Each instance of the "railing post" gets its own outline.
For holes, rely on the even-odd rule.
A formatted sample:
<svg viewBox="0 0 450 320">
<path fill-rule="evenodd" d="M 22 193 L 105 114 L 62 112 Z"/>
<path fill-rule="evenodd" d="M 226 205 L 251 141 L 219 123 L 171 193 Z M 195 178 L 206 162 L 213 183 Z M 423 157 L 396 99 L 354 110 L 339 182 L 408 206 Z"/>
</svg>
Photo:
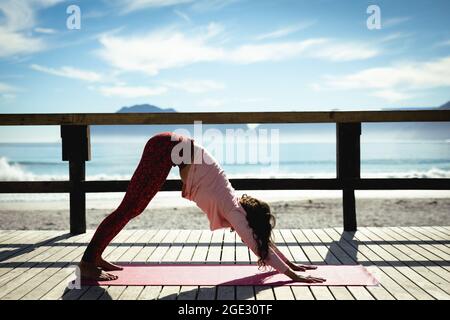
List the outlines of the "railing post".
<svg viewBox="0 0 450 320">
<path fill-rule="evenodd" d="M 62 161 L 69 161 L 69 177 L 71 185 L 70 188 L 70 232 L 73 234 L 80 234 L 86 232 L 86 200 L 85 191 L 82 184 L 85 180 L 85 161 L 90 160 L 90 128 L 86 125 L 61 125 L 62 151 Z"/>
<path fill-rule="evenodd" d="M 360 178 L 360 145 L 361 123 L 337 123 L 336 126 L 336 152 L 337 160 L 337 179 L 343 181 L 347 179 Z M 357 227 L 356 210 L 354 189 L 350 187 L 343 187 L 343 209 L 344 231 L 356 231 Z"/>
</svg>

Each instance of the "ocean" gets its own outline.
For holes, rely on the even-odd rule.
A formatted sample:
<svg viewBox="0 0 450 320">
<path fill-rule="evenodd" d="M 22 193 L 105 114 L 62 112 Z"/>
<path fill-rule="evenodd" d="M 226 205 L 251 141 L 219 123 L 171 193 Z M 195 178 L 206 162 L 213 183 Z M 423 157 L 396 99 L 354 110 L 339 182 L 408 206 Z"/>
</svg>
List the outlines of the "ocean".
<svg viewBox="0 0 450 320">
<path fill-rule="evenodd" d="M 235 158 L 226 160 L 227 149 L 214 148 L 210 151 L 221 163 L 228 177 L 280 178 L 285 177 L 310 178 L 332 178 L 336 176 L 336 146 L 334 142 L 297 143 L 292 141 L 288 143 L 281 143 L 275 147 L 269 146 L 265 156 L 261 156 L 251 163 L 249 157 L 241 163 L 237 163 L 235 150 Z M 361 142 L 361 176 L 367 178 L 450 178 L 450 141 L 403 141 Z M 0 181 L 13 181 L 64 180 L 68 179 L 68 163 L 61 159 L 61 143 L 0 143 Z M 129 138 L 123 141 L 104 141 L 91 143 L 91 160 L 86 163 L 87 180 L 103 180 L 130 179 L 140 159 L 146 140 Z M 4 194 L 0 196 L 0 201 L 35 199 L 41 195 L 14 195 Z M 169 178 L 179 178 L 177 167 L 169 173 Z"/>
</svg>

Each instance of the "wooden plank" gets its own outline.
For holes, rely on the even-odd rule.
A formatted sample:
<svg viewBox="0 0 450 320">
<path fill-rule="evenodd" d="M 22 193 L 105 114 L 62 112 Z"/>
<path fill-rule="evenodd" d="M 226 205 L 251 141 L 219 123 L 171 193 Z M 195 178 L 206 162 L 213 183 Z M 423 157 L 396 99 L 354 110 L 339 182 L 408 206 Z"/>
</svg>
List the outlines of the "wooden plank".
<svg viewBox="0 0 450 320">
<path fill-rule="evenodd" d="M 172 243 L 180 232 L 180 230 L 170 230 L 166 235 L 162 241 L 152 253 L 149 257 L 147 261 L 148 262 L 157 263 L 161 263 L 162 259 L 172 244 Z"/>
<path fill-rule="evenodd" d="M 205 238 L 201 238 L 203 233 L 201 230 L 193 230 L 189 232 L 182 235 L 183 241 L 181 248 L 177 248 L 178 255 L 176 259 L 176 263 L 191 263 L 192 260 L 197 247 L 200 241 L 204 241 Z M 177 286 L 177 289 L 173 288 L 167 289 L 166 290 L 164 286 L 162 289 L 160 298 L 165 297 L 168 299 L 172 299 L 171 296 L 177 290 L 178 290 L 176 294 L 175 299 L 187 300 L 196 299 L 199 294 L 199 290 L 198 286 Z"/>
<path fill-rule="evenodd" d="M 76 253 L 81 254 L 81 248 L 71 245 L 73 242 L 60 243 L 65 245 L 55 247 L 55 254 L 45 257 L 41 255 L 34 258 L 40 262 L 30 264 L 30 269 L 24 270 L 21 276 L 25 276 L 27 280 L 23 284 L 17 276 L 11 283 L 11 285 L 16 286 L 11 291 L 2 297 L 2 299 L 12 299 L 16 300 L 24 298 L 29 299 L 33 294 L 37 299 L 51 289 L 51 278 L 60 271 L 68 267 L 75 257 L 77 257 Z M 1 291 L 5 293 L 3 286 Z M 64 274 L 67 278 L 67 273 Z M 36 297 L 36 292 L 39 295 Z"/>
<path fill-rule="evenodd" d="M 433 252 L 426 249 L 421 246 L 421 242 L 422 240 L 418 238 L 414 235 L 408 232 L 401 228 L 397 227 L 388 228 L 400 236 L 403 237 L 409 241 L 408 247 L 415 251 L 422 256 L 445 269 L 445 271 L 450 272 L 450 269 L 448 265 L 446 265 L 446 261 L 440 257 L 434 254 Z"/>
<path fill-rule="evenodd" d="M 449 261 L 450 259 L 450 255 L 445 252 L 441 251 L 441 248 L 437 245 L 433 244 L 429 244 L 430 238 L 415 230 L 407 227 L 399 227 L 404 231 L 412 236 L 417 240 L 425 242 L 426 243 L 419 243 L 419 246 L 435 256 L 440 257 L 437 259 L 442 259 L 442 261 Z M 446 267 L 446 269 L 450 271 L 450 268 Z"/>
<path fill-rule="evenodd" d="M 325 263 L 320 255 L 310 243 L 310 242 L 303 232 L 299 229 L 294 229 L 296 230 L 292 230 L 292 233 L 295 238 L 297 242 L 302 248 L 309 262 L 309 263 L 314 264 L 326 264 Z"/>
<path fill-rule="evenodd" d="M 154 235 L 149 239 L 148 239 L 146 243 L 133 259 L 134 263 L 146 263 L 150 256 L 153 252 L 155 250 L 168 232 L 168 230 L 159 230 L 154 233 Z"/>
<path fill-rule="evenodd" d="M 0 125 L 81 125 L 148 124 L 190 124 L 200 120 L 203 124 L 244 123 L 302 123 L 373 122 L 440 121 L 450 121 L 450 110 L 402 110 L 400 111 L 335 111 L 299 112 L 295 111 L 287 112 L 193 112 L 185 113 L 181 112 L 173 113 L 164 112 L 160 113 L 87 113 L 21 114 L 0 114 Z"/>
<path fill-rule="evenodd" d="M 160 294 L 162 289 L 162 286 L 145 286 L 143 290 L 141 292 L 138 298 L 138 300 L 156 300 Z"/>
<path fill-rule="evenodd" d="M 221 259 L 222 249 L 223 242 L 225 229 L 220 229 L 213 232 L 206 260 L 207 263 L 216 264 L 220 263 Z"/>
<path fill-rule="evenodd" d="M 177 299 L 180 300 L 195 300 L 199 291 L 198 286 L 181 286 Z"/>
<path fill-rule="evenodd" d="M 170 249 L 164 257 L 163 262 L 178 262 L 178 258 L 185 242 L 188 239 L 190 232 L 189 230 L 181 230 Z M 177 299 L 180 300 L 195 300 L 198 294 L 198 286 L 181 286 Z"/>
<path fill-rule="evenodd" d="M 8 254 L 3 257 L 2 260 L 6 258 L 7 263 L 13 265 L 9 267 L 0 268 L 0 286 L 4 292 L 5 287 L 11 280 L 23 279 L 28 276 L 29 273 L 25 273 L 26 271 L 30 271 L 30 266 L 36 265 L 38 263 L 29 261 L 39 256 L 41 260 L 49 257 L 55 253 L 57 248 L 53 248 L 47 244 L 55 238 L 64 234 L 63 230 L 59 232 L 54 231 L 52 232 L 38 232 L 33 234 L 38 236 L 29 241 L 34 244 L 25 247 L 13 252 L 13 254 Z M 37 243 L 35 241 L 37 240 L 41 240 Z M 20 240 L 24 242 L 24 239 Z"/>
<path fill-rule="evenodd" d="M 236 240 L 236 236 L 235 232 L 231 232 L 225 231 L 224 235 L 222 252 L 221 263 L 235 264 L 235 252 Z"/>
<path fill-rule="evenodd" d="M 150 239 L 148 236 L 141 242 L 146 245 L 144 245 L 139 253 L 135 257 L 133 260 L 134 264 L 139 261 L 147 261 L 150 256 L 160 241 L 162 241 L 167 232 L 154 231 L 152 236 Z M 163 287 L 161 286 L 143 286 L 142 290 L 137 298 L 139 300 L 156 300 L 160 294 Z M 154 244 L 153 249 L 149 249 L 145 250 L 150 243 Z"/>
<path fill-rule="evenodd" d="M 216 287 L 214 286 L 200 286 L 198 290 L 197 300 L 215 300 L 216 298 Z"/>
<path fill-rule="evenodd" d="M 353 232 L 342 232 L 341 230 L 337 230 L 333 228 L 327 228 L 323 230 L 335 241 L 336 245 L 346 252 L 348 256 L 355 260 L 355 262 L 365 265 L 368 270 L 379 280 L 381 289 L 374 287 L 366 287 L 378 300 L 391 299 L 394 297 L 399 300 L 410 300 L 415 298 L 390 277 L 387 274 L 382 268 L 386 267 L 376 265 L 380 263 L 380 259 L 369 249 L 358 241 L 354 239 Z"/>
<path fill-rule="evenodd" d="M 236 300 L 255 300 L 255 296 L 254 287 L 252 286 L 236 286 Z"/>
<path fill-rule="evenodd" d="M 143 249 L 146 244 L 153 238 L 156 233 L 155 231 L 138 230 L 134 235 L 134 238 L 131 236 L 127 242 L 137 241 L 132 244 L 120 258 L 120 260 L 124 262 L 126 261 L 130 264 L 136 263 L 135 258 L 139 252 Z M 119 300 L 136 300 L 139 296 L 146 286 L 127 286 L 124 291 L 120 294 Z"/>
<path fill-rule="evenodd" d="M 347 288 L 351 293 L 357 300 L 374 300 L 374 298 L 370 293 L 365 287 L 357 286 L 348 286 Z"/>
<path fill-rule="evenodd" d="M 234 238 L 236 239 L 235 250 L 236 257 L 235 258 L 236 264 L 248 265 L 251 264 L 250 251 L 248 247 L 243 243 L 238 235 Z M 255 300 L 255 294 L 253 286 L 235 286 L 235 297 L 230 297 L 230 299 L 245 300 Z M 218 292 L 218 299 L 220 297 Z"/>
<path fill-rule="evenodd" d="M 54 300 L 59 299 L 68 291 L 67 286 L 69 282 L 73 277 L 73 272 L 74 262 L 80 260 L 85 248 L 85 242 L 91 238 L 93 232 L 91 231 L 86 232 L 88 233 L 75 236 L 70 238 L 70 243 L 75 246 L 71 254 L 67 255 L 66 258 L 69 263 L 67 267 L 63 267 L 50 278 L 45 281 L 45 285 L 38 287 L 27 294 L 23 299 L 49 299 Z M 69 242 L 69 239 L 64 239 L 59 241 L 63 243 Z"/>
<path fill-rule="evenodd" d="M 180 230 L 177 236 L 168 250 L 161 260 L 162 263 L 176 263 L 177 261 L 178 256 L 179 256 L 182 249 L 189 236 L 190 232 L 189 230 Z"/>
<path fill-rule="evenodd" d="M 372 244 L 373 241 L 360 231 L 361 227 L 355 234 L 355 238 L 366 243 L 366 246 L 382 259 L 385 265 L 393 266 L 390 268 L 381 268 L 390 276 L 410 293 L 417 299 L 422 300 L 428 300 L 433 299 L 433 297 L 402 273 L 403 269 L 394 265 L 393 261 L 398 261 L 394 256 L 377 244 Z"/>
<path fill-rule="evenodd" d="M 195 249 L 199 241 L 201 235 L 201 231 L 199 230 L 192 230 L 186 242 L 181 251 L 177 260 L 177 261 L 182 262 L 190 262 L 195 251 Z"/>
<path fill-rule="evenodd" d="M 16 262 L 29 256 L 48 249 L 47 247 L 40 248 L 36 248 L 36 243 L 45 241 L 49 238 L 46 233 L 40 232 L 32 232 L 29 237 L 25 237 L 27 236 L 22 234 L 13 238 L 10 243 L 3 243 L 4 248 L 0 252 L 0 261 L 8 260 L 11 262 Z M 1 268 L 0 271 L 0 276 L 4 275 L 12 269 Z"/>
<path fill-rule="evenodd" d="M 395 254 L 394 255 L 406 265 L 410 265 L 411 269 L 421 276 L 429 281 L 442 290 L 448 295 L 450 292 L 450 287 L 449 283 L 446 279 L 439 276 L 439 271 L 441 270 L 445 272 L 448 277 L 449 273 L 438 266 L 427 266 L 423 264 L 426 262 L 421 262 L 425 259 L 416 253 L 405 245 L 403 244 L 395 244 L 396 238 L 392 237 L 388 232 L 384 232 L 385 228 L 367 228 L 368 231 L 381 237 L 391 244 L 396 249 L 402 253 L 399 254 L 394 251 L 390 251 Z M 437 295 L 442 297 L 440 293 Z"/>
<path fill-rule="evenodd" d="M 15 230 L 1 230 L 3 231 L 1 235 L 0 236 L 0 244 L 4 243 L 8 243 L 18 235 L 24 232 L 25 231 Z"/>
<path fill-rule="evenodd" d="M 106 286 L 99 288 L 95 286 L 82 286 L 81 290 L 71 290 L 61 297 L 64 300 L 91 299 L 108 300 L 114 300 L 118 299 L 127 286 Z M 104 260 L 115 262 L 119 260 L 126 250 L 123 248 L 128 248 L 127 243 L 134 243 L 140 234 L 136 230 L 122 230 L 112 241 L 110 245 L 105 250 L 103 254 Z"/>
<path fill-rule="evenodd" d="M 352 295 L 349 290 L 351 287 L 348 288 L 344 286 L 330 286 L 329 289 L 334 297 L 335 300 L 355 300 L 355 299 Z"/>
<path fill-rule="evenodd" d="M 433 229 L 440 231 L 440 232 L 446 234 L 444 235 L 450 236 L 450 229 L 449 227 L 441 226 L 432 226 Z"/>
<path fill-rule="evenodd" d="M 427 238 L 433 242 L 432 245 L 439 250 L 445 253 L 446 254 L 450 254 L 450 247 L 448 243 L 450 242 L 450 236 L 448 236 L 437 231 L 432 228 L 422 227 L 415 227 L 412 226 L 407 229 L 411 229 L 423 235 Z"/>
<path fill-rule="evenodd" d="M 383 232 L 392 237 L 395 241 L 400 242 L 404 252 L 416 262 L 422 265 L 440 277 L 441 281 L 444 281 L 445 283 L 449 283 L 449 272 L 446 268 L 447 261 L 443 261 L 438 257 L 431 254 L 426 250 L 414 243 L 414 240 L 410 241 L 407 241 L 410 236 L 400 229 L 395 230 L 394 228 L 383 228 L 380 230 L 375 230 L 378 232 Z M 433 260 L 435 256 L 439 260 Z M 419 267 L 418 270 L 422 270 Z"/>
<path fill-rule="evenodd" d="M 295 297 L 292 290 L 290 286 L 274 286 L 273 289 L 276 301 L 277 300 L 295 300 Z"/>
<path fill-rule="evenodd" d="M 167 253 L 172 244 L 176 239 L 180 232 L 180 230 L 170 230 L 166 235 L 162 241 L 149 257 L 147 261 L 154 263 L 160 263 L 165 254 Z M 165 300 L 175 300 L 177 297 L 180 290 L 180 286 L 163 286 L 159 294 L 158 299 Z"/>
<path fill-rule="evenodd" d="M 327 251 L 323 250 L 320 253 L 326 262 L 329 261 L 328 264 L 335 264 L 339 265 L 344 264 L 344 260 L 350 264 L 353 265 L 357 262 L 351 260 L 351 259 L 345 252 L 341 250 L 333 243 L 333 239 L 329 236 L 322 230 L 318 229 L 312 229 L 313 232 L 319 241 L 320 241 L 324 244 Z M 358 300 L 367 300 L 369 296 L 373 299 L 372 295 L 369 292 L 365 287 L 361 287 L 360 289 L 356 290 L 351 290 L 351 287 L 343 286 L 339 288 L 335 288 L 331 287 L 329 288 L 336 300 L 337 299 L 341 299 L 346 300 L 353 299 L 353 297 Z"/>
<path fill-rule="evenodd" d="M 435 226 L 419 226 L 421 227 L 413 226 L 408 227 L 411 228 L 435 240 L 444 242 L 448 242 L 450 238 L 450 235 L 445 231 L 438 230 Z"/>
<path fill-rule="evenodd" d="M 297 242 L 291 231 L 292 230 L 285 229 L 281 229 L 280 233 L 291 255 L 293 260 L 291 261 L 301 264 L 306 264 L 309 262 L 302 248 Z"/>
<path fill-rule="evenodd" d="M 136 300 L 139 296 L 142 291 L 143 291 L 144 287 L 145 286 L 127 286 L 123 291 L 119 297 L 119 300 Z"/>
<path fill-rule="evenodd" d="M 197 263 L 202 264 L 206 263 L 206 258 L 208 254 L 208 249 L 210 245 L 213 234 L 210 230 L 203 230 L 200 235 L 196 247 L 192 247 L 193 251 L 191 258 L 190 263 Z M 180 292 L 178 298 L 180 300 L 195 300 L 200 293 L 200 286 L 180 286 Z M 201 293 L 204 294 L 204 292 Z"/>
<path fill-rule="evenodd" d="M 221 263 L 231 264 L 236 264 L 236 250 L 237 242 L 242 240 L 237 236 L 235 232 L 229 232 L 225 231 L 224 239 L 223 243 L 222 258 Z M 235 290 L 235 286 L 216 286 L 216 300 L 236 300 Z"/>
<path fill-rule="evenodd" d="M 270 286 L 255 286 L 254 288 L 256 301 L 257 300 L 275 300 L 275 296 L 273 290 L 274 289 Z"/>
<path fill-rule="evenodd" d="M 212 232 L 209 230 L 203 230 L 200 237 L 199 241 L 196 247 L 193 255 L 191 261 L 191 263 L 197 263 L 204 264 L 206 261 L 210 244 L 212 237 Z"/>
<path fill-rule="evenodd" d="M 303 251 L 301 246 L 299 246 L 294 236 L 290 230 L 286 229 L 280 229 L 278 235 L 279 243 L 278 241 L 277 246 L 283 254 L 292 261 L 296 263 L 305 264 L 309 263 L 308 259 Z M 309 287 L 292 286 L 290 289 L 293 295 L 293 298 L 297 300 L 313 300 L 314 298 L 311 291 Z M 278 293 L 274 290 L 276 294 L 278 298 Z M 290 298 L 289 292 L 287 295 Z"/>
<path fill-rule="evenodd" d="M 104 255 L 106 260 L 116 262 L 129 262 L 121 257 L 126 254 L 127 250 L 133 246 L 143 235 L 139 230 L 122 230 L 119 236 L 112 242 L 118 244 L 113 249 L 113 245 L 107 253 L 106 250 Z M 104 300 L 117 300 L 126 292 L 127 286 L 106 286 L 102 287 L 103 291 L 93 286 L 88 289 L 88 291 L 81 296 L 81 299 Z M 88 295 L 94 290 L 95 294 L 91 296 Z M 101 293 L 100 296 L 96 294 Z"/>
<path fill-rule="evenodd" d="M 314 296 L 311 291 L 309 287 L 310 286 L 292 286 L 291 289 L 293 292 L 294 296 L 296 300 L 314 300 Z"/>
<path fill-rule="evenodd" d="M 321 251 L 325 248 L 317 237 L 312 230 L 291 230 L 294 236 L 300 245 L 303 243 L 303 249 L 308 259 L 312 264 L 316 264 L 320 265 L 326 263 L 321 255 L 317 249 Z M 328 287 L 311 286 L 310 289 L 312 293 L 316 300 L 335 300 Z"/>
</svg>

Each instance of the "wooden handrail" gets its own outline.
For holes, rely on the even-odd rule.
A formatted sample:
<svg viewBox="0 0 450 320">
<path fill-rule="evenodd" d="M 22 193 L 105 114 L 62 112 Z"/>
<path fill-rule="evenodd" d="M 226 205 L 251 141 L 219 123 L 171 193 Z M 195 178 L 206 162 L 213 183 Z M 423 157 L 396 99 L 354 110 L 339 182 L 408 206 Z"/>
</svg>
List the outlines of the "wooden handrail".
<svg viewBox="0 0 450 320">
<path fill-rule="evenodd" d="M 192 124 L 196 121 L 200 121 L 204 124 L 226 124 L 249 123 L 350 123 L 373 122 L 401 122 L 450 121 L 450 110 L 407 110 L 403 111 L 339 111 L 317 112 L 225 112 L 211 113 L 195 112 L 185 113 L 181 112 L 171 113 L 66 113 L 44 114 L 0 114 L 0 125 L 122 125 L 163 124 Z"/>
</svg>

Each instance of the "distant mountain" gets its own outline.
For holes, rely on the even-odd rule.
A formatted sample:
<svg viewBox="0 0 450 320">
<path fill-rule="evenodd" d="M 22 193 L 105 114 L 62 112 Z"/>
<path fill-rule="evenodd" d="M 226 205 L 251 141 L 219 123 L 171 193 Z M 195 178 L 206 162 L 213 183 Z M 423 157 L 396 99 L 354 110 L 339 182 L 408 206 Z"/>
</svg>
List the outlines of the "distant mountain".
<svg viewBox="0 0 450 320">
<path fill-rule="evenodd" d="M 177 129 L 186 129 L 193 135 L 194 132 L 193 125 L 93 125 L 91 128 L 91 133 L 94 137 L 119 136 L 147 136 L 149 137 L 159 132 L 168 131 L 174 131 Z M 119 109 L 116 113 L 161 113 L 165 112 L 170 113 L 177 112 L 175 109 L 169 108 L 164 109 L 150 104 L 143 104 L 127 107 L 125 106 Z M 224 133 L 226 129 L 236 129 L 240 128 L 245 130 L 248 128 L 246 124 L 224 124 L 222 125 L 203 125 L 203 131 L 204 131 L 210 128 L 218 129 Z"/>
<path fill-rule="evenodd" d="M 450 101 L 448 101 L 448 102 L 438 108 L 439 109 L 449 110 L 450 108 Z"/>
<path fill-rule="evenodd" d="M 129 107 L 123 106 L 125 107 L 120 108 L 116 113 L 150 113 L 169 112 L 176 112 L 175 109 L 171 108 L 164 109 L 153 105 L 146 104 L 142 104 L 140 105 L 136 105 Z"/>
<path fill-rule="evenodd" d="M 417 140 L 450 140 L 450 122 L 393 122 L 391 123 L 363 123 L 362 127 L 362 131 L 365 138 L 374 139 Z M 91 133 L 95 136 L 151 136 L 156 133 L 164 131 L 172 131 L 182 128 L 186 129 L 193 135 L 193 125 L 114 125 L 98 126 L 91 126 Z M 322 137 L 325 139 L 334 139 L 335 135 L 335 125 L 328 123 L 321 123 L 317 124 L 261 124 L 256 128 L 261 129 L 278 129 L 281 137 L 288 136 L 293 136 L 297 137 L 301 140 L 307 140 L 311 137 Z M 119 108 L 118 113 L 178 112 L 171 108 L 164 109 L 153 105 L 145 104 Z M 224 133 L 226 129 L 242 129 L 246 130 L 248 128 L 246 124 L 224 124 L 222 125 L 203 125 L 203 131 L 212 128 L 217 129 Z M 450 101 L 440 107 L 430 108 L 411 108 L 408 110 L 428 109 L 426 110 L 439 109 L 450 109 Z M 406 110 L 404 109 L 394 109 L 397 110 Z"/>
</svg>

